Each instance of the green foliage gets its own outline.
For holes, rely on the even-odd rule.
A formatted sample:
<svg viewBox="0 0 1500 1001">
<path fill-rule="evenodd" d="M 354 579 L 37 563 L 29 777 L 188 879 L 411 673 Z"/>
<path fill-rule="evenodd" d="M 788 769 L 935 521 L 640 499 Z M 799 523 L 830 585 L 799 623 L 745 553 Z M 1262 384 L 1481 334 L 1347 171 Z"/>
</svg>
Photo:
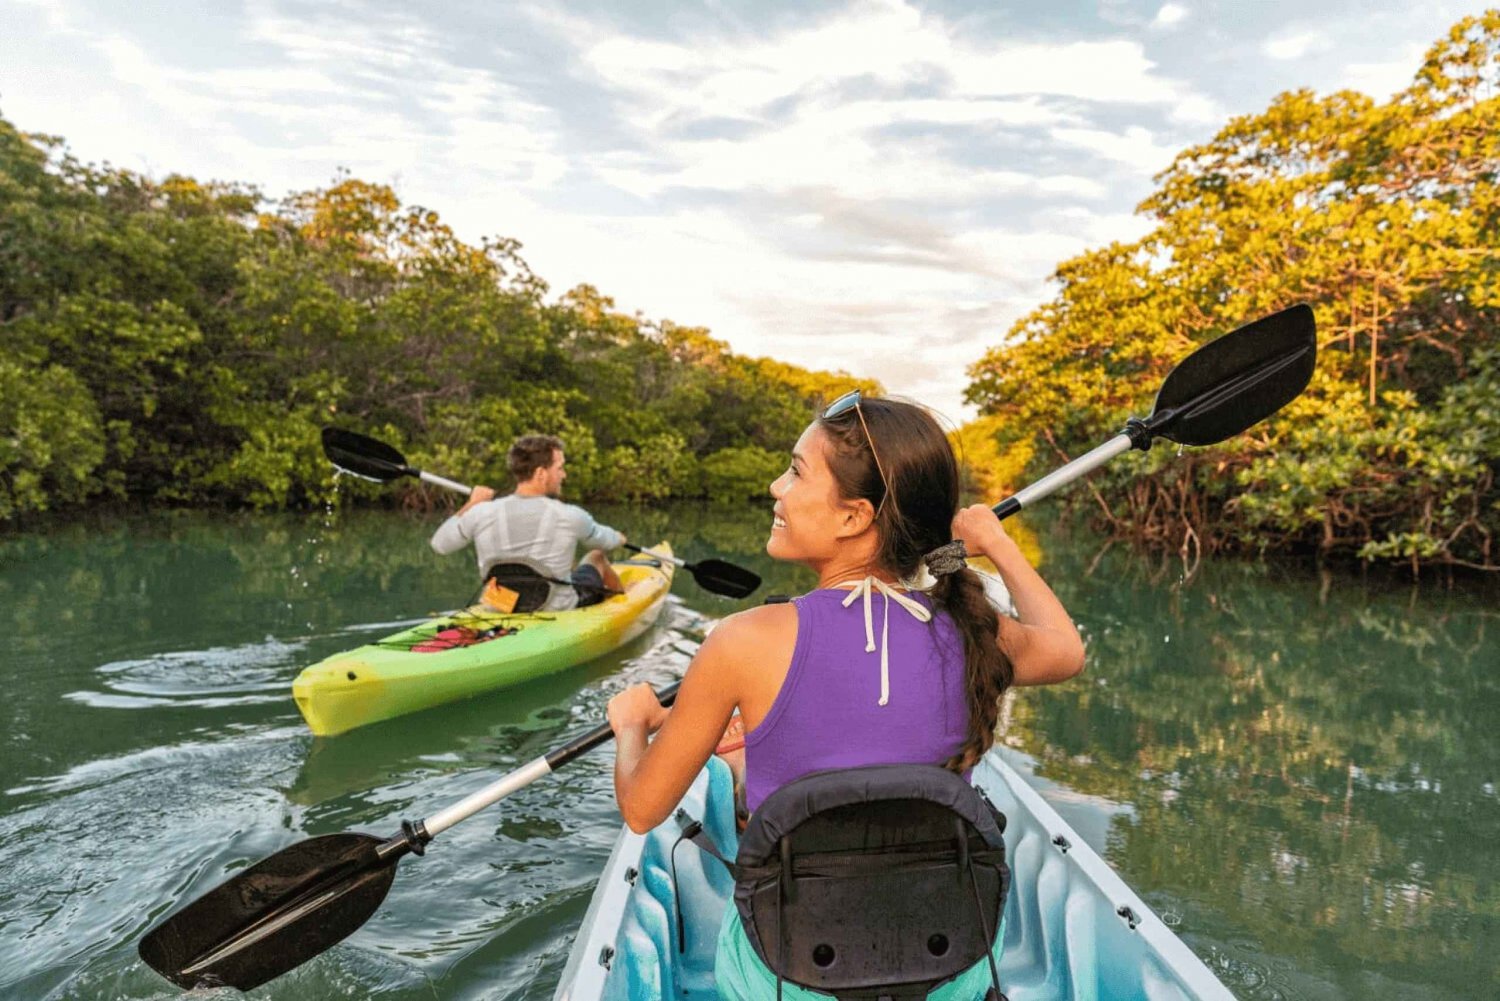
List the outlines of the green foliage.
<svg viewBox="0 0 1500 1001">
<path fill-rule="evenodd" d="M 1163 546 L 1307 549 L 1365 558 L 1497 568 L 1500 389 L 1495 373 L 1500 295 L 1500 140 L 1500 9 L 1462 20 L 1433 46 L 1411 86 L 1383 105 L 1353 92 L 1280 94 L 1264 112 L 1233 119 L 1210 143 L 1181 152 L 1142 207 L 1157 227 L 1137 244 L 1111 244 L 1059 266 L 1059 295 L 1017 323 L 1007 340 L 972 366 L 968 398 L 999 425 L 995 447 L 1017 453 L 1031 447 L 1034 469 L 1088 449 L 1132 413 L 1140 413 L 1174 362 L 1214 336 L 1294 301 L 1313 304 L 1320 333 L 1320 368 L 1309 391 L 1281 415 L 1230 441 L 1184 458 L 1152 452 L 1149 478 L 1121 468 L 1099 473 L 1086 500 L 1111 527 Z"/>
<path fill-rule="evenodd" d="M 570 496 L 640 500 L 738 490 L 729 484 L 765 466 L 760 457 L 785 451 L 820 403 L 856 384 L 875 392 L 875 384 L 735 354 L 704 330 L 620 314 L 608 298 L 585 284 L 551 302 L 511 239 L 465 244 L 428 208 L 402 205 L 390 188 L 341 175 L 329 187 L 270 202 L 244 185 L 207 185 L 176 175 L 157 181 L 119 169 L 79 164 L 55 138 L 23 135 L 0 117 L 0 329 L 7 356 L 0 377 L 0 521 L 104 494 L 183 504 L 242 504 L 272 508 L 377 496 L 428 504 L 432 495 L 410 481 L 378 491 L 342 483 L 337 495 L 317 442 L 320 427 L 334 422 L 385 436 L 421 465 L 473 482 L 510 486 L 504 456 L 515 435 L 557 433 L 567 444 Z M 708 481 L 699 475 L 699 455 L 753 456 L 744 469 L 723 458 Z"/>
<path fill-rule="evenodd" d="M 81 501 L 90 491 L 92 474 L 104 456 L 104 436 L 93 400 L 78 378 L 61 366 L 50 365 L 40 371 L 25 369 L 11 361 L 0 358 L 0 519 Z"/>
<path fill-rule="evenodd" d="M 715 502 L 726 503 L 766 497 L 769 484 L 783 472 L 787 463 L 787 454 L 772 452 L 753 445 L 723 449 L 705 458 L 700 465 L 700 474 L 705 495 Z"/>
</svg>

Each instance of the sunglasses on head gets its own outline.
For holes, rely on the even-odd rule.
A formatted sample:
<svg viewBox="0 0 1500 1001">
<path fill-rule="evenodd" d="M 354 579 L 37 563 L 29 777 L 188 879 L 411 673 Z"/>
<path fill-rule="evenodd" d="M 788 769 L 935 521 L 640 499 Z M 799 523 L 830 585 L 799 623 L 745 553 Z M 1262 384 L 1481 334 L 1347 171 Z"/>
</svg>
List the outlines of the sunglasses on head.
<svg viewBox="0 0 1500 1001">
<path fill-rule="evenodd" d="M 863 429 L 884 488 L 880 504 L 876 509 L 876 519 L 891 493 L 891 488 L 860 405 L 861 401 L 861 391 L 856 389 L 836 398 L 823 412 L 820 418 L 826 421 L 834 419 L 853 409 L 856 414 Z"/>
</svg>

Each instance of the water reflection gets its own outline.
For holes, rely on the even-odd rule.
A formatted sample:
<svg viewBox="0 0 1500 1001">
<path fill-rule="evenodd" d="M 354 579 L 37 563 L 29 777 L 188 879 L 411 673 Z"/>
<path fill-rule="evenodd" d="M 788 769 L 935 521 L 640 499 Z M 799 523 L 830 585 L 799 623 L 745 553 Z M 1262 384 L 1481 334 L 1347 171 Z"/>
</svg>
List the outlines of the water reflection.
<svg viewBox="0 0 1500 1001">
<path fill-rule="evenodd" d="M 1044 536 L 1050 579 L 1087 634 L 1090 667 L 1079 683 L 1022 694 L 1012 711 L 1008 742 L 1036 757 L 1038 773 L 1078 791 L 1134 806 L 1111 822 L 1105 852 L 1128 880 L 1176 903 L 1188 939 L 1213 940 L 1225 967 L 1261 968 L 1254 954 L 1290 958 L 1303 974 L 1274 988 L 1284 996 L 1326 996 L 1397 997 L 1408 983 L 1428 984 L 1420 996 L 1472 996 L 1477 984 L 1500 984 L 1500 863 L 1491 847 L 1500 839 L 1500 802 L 1493 788 L 1500 761 L 1500 650 L 1495 635 L 1493 596 L 1349 576 L 1304 574 L 1260 564 L 1209 563 L 1185 586 L 1163 586 L 1160 563 L 1116 550 L 1099 557 L 1055 532 Z M 1268 996 L 1269 966 L 1240 985 L 1246 997 Z"/>
</svg>

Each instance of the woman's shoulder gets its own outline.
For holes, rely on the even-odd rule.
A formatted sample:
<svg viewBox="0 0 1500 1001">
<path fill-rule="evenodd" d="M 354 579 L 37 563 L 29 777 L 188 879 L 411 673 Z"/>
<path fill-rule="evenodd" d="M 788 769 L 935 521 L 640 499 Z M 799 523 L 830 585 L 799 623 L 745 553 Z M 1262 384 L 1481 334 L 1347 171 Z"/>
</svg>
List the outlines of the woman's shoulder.
<svg viewBox="0 0 1500 1001">
<path fill-rule="evenodd" d="M 741 642 L 752 642 L 772 638 L 781 633 L 789 631 L 795 634 L 797 610 L 794 602 L 787 601 L 760 605 L 737 612 L 722 619 L 710 633 L 710 640 Z"/>
<path fill-rule="evenodd" d="M 783 647 L 789 651 L 796 641 L 797 615 L 795 604 L 787 602 L 753 607 L 727 616 L 714 626 L 701 646 L 700 657 L 725 665 L 746 662 L 759 662 L 767 654 Z"/>
<path fill-rule="evenodd" d="M 744 692 L 746 686 L 755 686 L 765 677 L 767 664 L 784 661 L 790 663 L 797 636 L 797 610 L 794 604 L 787 602 L 750 608 L 721 619 L 705 639 L 694 662 L 701 663 L 724 684 L 733 690 Z"/>
</svg>

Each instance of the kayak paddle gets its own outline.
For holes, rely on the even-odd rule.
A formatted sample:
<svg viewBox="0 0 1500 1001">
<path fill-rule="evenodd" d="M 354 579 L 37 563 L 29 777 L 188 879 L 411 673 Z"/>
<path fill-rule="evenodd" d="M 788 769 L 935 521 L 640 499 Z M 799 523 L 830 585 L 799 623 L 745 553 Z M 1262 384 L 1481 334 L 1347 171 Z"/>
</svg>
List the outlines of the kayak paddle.
<svg viewBox="0 0 1500 1001">
<path fill-rule="evenodd" d="M 390 445 L 368 436 L 339 428 L 325 427 L 321 433 L 323 449 L 330 462 L 341 471 L 370 481 L 389 482 L 408 476 L 464 494 L 472 492 L 469 486 L 410 466 L 403 455 Z"/>
<path fill-rule="evenodd" d="M 761 585 L 761 578 L 752 571 L 718 559 L 710 558 L 694 563 L 687 562 L 675 556 L 666 556 L 627 542 L 623 548 L 659 559 L 666 559 L 689 572 L 699 584 L 707 590 L 730 597 L 741 598 L 749 596 Z"/>
<path fill-rule="evenodd" d="M 1158 437 L 1183 445 L 1207 445 L 1220 442 L 1260 422 L 1297 397 L 1309 383 L 1315 367 L 1316 341 L 1313 310 L 1303 303 L 1279 311 L 1234 330 L 1197 349 L 1170 372 L 1160 388 L 1150 417 L 1129 419 L 1123 432 L 994 506 L 993 511 L 1003 520 L 1133 448 L 1147 451 Z"/>
<path fill-rule="evenodd" d="M 330 462 L 341 471 L 372 481 L 389 482 L 408 476 L 467 495 L 472 491 L 470 486 L 412 467 L 401 453 L 388 444 L 362 434 L 338 428 L 326 427 L 322 431 L 323 450 Z M 666 559 L 689 572 L 700 586 L 714 593 L 733 598 L 746 598 L 761 586 L 761 577 L 749 570 L 713 557 L 693 564 L 674 556 L 668 557 L 628 543 L 623 548 L 660 559 Z"/>
<path fill-rule="evenodd" d="M 386 839 L 352 831 L 305 839 L 279 851 L 210 890 L 151 930 L 138 945 L 141 959 L 155 971 L 184 989 L 230 986 L 245 992 L 290 970 L 326 950 L 359 928 L 383 902 L 396 874 L 396 862 L 407 854 L 424 855 L 426 845 L 442 832 L 613 738 L 607 722 L 514 770 L 480 790 L 419 822 L 402 821 L 400 831 Z M 674 683 L 657 693 L 663 706 L 672 705 L 680 685 Z"/>
</svg>

